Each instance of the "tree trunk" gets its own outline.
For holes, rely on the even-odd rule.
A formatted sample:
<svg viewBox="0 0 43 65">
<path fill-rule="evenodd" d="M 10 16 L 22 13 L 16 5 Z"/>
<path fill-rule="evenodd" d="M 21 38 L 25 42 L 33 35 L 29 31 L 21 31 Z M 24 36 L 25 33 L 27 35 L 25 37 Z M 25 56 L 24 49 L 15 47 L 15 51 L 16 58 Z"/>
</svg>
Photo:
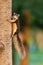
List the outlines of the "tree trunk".
<svg viewBox="0 0 43 65">
<path fill-rule="evenodd" d="M 9 19 L 11 16 L 11 0 L 0 0 L 0 65 L 12 65 L 12 48 L 11 35 L 11 23 L 10 23 L 6 20 Z"/>
</svg>

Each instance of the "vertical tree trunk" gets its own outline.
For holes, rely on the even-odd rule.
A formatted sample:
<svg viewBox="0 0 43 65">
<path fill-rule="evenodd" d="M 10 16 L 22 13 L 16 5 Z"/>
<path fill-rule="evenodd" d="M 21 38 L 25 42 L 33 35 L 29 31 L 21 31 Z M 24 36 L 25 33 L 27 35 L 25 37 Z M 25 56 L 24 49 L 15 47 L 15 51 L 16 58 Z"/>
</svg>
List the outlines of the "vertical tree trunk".
<svg viewBox="0 0 43 65">
<path fill-rule="evenodd" d="M 0 65 L 12 65 L 12 49 L 11 36 L 11 24 L 6 20 L 9 19 L 11 16 L 11 0 L 0 0 Z"/>
</svg>

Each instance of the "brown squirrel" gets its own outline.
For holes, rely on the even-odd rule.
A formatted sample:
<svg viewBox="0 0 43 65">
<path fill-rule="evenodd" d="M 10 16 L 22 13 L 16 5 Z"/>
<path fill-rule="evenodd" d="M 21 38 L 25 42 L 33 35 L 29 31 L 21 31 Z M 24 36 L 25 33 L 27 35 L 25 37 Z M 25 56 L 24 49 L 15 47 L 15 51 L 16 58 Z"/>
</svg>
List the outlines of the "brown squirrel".
<svg viewBox="0 0 43 65">
<path fill-rule="evenodd" d="M 23 44 L 21 40 L 20 36 L 19 32 L 20 34 L 20 25 L 19 18 L 19 14 L 14 13 L 11 19 L 9 20 L 12 24 L 12 34 L 13 42 L 17 51 L 18 51 L 18 53 L 22 59 L 24 58 L 26 54 L 25 51 Z"/>
</svg>

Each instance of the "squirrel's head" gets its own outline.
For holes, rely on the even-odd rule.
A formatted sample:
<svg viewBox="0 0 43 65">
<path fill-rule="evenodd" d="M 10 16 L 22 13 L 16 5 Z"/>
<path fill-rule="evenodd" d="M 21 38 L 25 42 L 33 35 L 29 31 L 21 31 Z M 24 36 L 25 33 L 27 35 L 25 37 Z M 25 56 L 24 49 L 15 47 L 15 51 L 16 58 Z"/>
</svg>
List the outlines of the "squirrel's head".
<svg viewBox="0 0 43 65">
<path fill-rule="evenodd" d="M 18 20 L 20 15 L 16 13 L 14 13 L 11 19 L 12 24 L 13 23 L 17 21 L 15 20 Z"/>
<path fill-rule="evenodd" d="M 14 12 L 13 17 L 14 20 L 18 20 L 18 19 L 20 15 Z"/>
</svg>

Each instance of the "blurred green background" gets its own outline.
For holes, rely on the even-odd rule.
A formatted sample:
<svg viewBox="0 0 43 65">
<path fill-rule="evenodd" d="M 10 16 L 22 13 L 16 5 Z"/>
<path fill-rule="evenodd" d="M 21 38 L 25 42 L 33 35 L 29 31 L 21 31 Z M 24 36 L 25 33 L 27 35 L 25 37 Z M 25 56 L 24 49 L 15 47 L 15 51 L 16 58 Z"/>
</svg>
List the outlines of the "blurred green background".
<svg viewBox="0 0 43 65">
<path fill-rule="evenodd" d="M 31 16 L 31 26 L 33 26 L 33 25 L 37 27 L 43 28 L 43 0 L 13 0 L 12 3 L 12 12 L 14 12 L 14 11 L 20 14 L 20 17 L 22 21 L 23 14 L 26 9 L 29 10 L 30 10 L 31 14 L 30 12 Z M 21 23 L 22 23 L 22 22 L 21 21 Z"/>
<path fill-rule="evenodd" d="M 27 10 L 27 14 L 29 14 L 27 15 L 28 19 L 29 19 L 30 16 L 30 20 L 28 20 L 28 27 L 30 27 L 31 29 L 34 29 L 34 33 L 33 34 L 36 35 L 34 33 L 36 32 L 36 29 L 43 29 L 43 0 L 12 0 L 12 16 L 15 11 L 15 12 L 20 14 L 20 19 L 19 20 L 20 20 L 20 25 L 22 26 L 20 28 L 21 28 L 21 31 L 24 27 L 25 26 L 24 24 L 25 24 L 23 21 L 25 20 L 23 20 L 24 19 L 24 13 L 25 13 L 25 11 Z M 13 65 L 19 65 L 20 59 L 18 54 L 14 47 L 13 47 Z M 36 41 L 35 42 L 36 43 Z M 28 15 L 29 15 L 29 16 Z"/>
</svg>

